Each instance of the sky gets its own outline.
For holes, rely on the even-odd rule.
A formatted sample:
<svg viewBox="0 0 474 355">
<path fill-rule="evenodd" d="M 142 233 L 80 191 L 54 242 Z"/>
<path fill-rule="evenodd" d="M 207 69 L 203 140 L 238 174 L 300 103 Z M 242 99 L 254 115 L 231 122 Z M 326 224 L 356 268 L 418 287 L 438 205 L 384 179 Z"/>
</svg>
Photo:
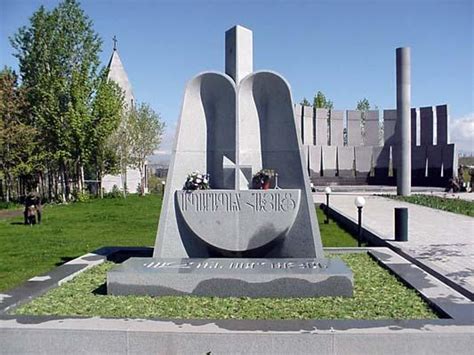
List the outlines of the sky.
<svg viewBox="0 0 474 355">
<path fill-rule="evenodd" d="M 411 47 L 412 59 L 412 107 L 449 104 L 451 139 L 462 152 L 474 152 L 474 15 L 473 0 L 397 0 L 253 1 L 225 0 L 217 1 L 83 0 L 81 4 L 103 41 L 102 63 L 106 65 L 111 55 L 113 46 L 112 37 L 117 36 L 119 53 L 129 77 L 137 101 L 149 103 L 161 116 L 166 123 L 167 128 L 159 154 L 165 159 L 170 151 L 187 81 L 204 70 L 224 71 L 224 32 L 236 24 L 252 29 L 254 36 L 254 70 L 270 69 L 280 73 L 290 82 L 294 102 L 299 102 L 304 97 L 311 101 L 318 89 L 334 102 L 335 109 L 354 109 L 359 99 L 367 98 L 373 108 L 385 109 L 396 108 L 395 73 L 395 48 L 405 46 Z M 42 5 L 49 9 L 57 5 L 57 0 L 0 0 L 0 64 L 17 68 L 18 64 L 8 40 L 21 26 L 28 25 L 29 17 Z"/>
</svg>

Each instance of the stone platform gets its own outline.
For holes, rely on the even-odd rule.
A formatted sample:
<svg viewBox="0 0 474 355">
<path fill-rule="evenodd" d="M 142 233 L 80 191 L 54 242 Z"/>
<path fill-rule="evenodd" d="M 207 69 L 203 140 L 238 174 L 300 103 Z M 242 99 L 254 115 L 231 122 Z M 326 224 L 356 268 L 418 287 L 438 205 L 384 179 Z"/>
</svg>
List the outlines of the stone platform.
<svg viewBox="0 0 474 355">
<path fill-rule="evenodd" d="M 256 258 L 249 259 L 237 258 L 132 258 L 107 273 L 107 293 L 113 295 L 150 295 L 154 296 L 187 295 L 227 297 L 301 297 L 342 296 L 351 297 L 353 293 L 353 278 L 352 271 L 338 258 L 324 259 L 300 258 L 283 259 L 279 258 L 270 259 Z"/>
<path fill-rule="evenodd" d="M 0 295 L 0 354 L 54 354 L 58 353 L 117 354 L 169 353 L 197 353 L 300 354 L 314 354 L 316 349 L 319 354 L 351 354 L 355 351 L 362 354 L 391 354 L 395 355 L 416 353 L 431 354 L 471 354 L 474 346 L 474 330 L 472 312 L 473 302 L 388 248 L 333 248 L 324 250 L 331 253 L 368 252 L 383 266 L 387 267 L 405 283 L 412 286 L 436 309 L 444 315 L 441 319 L 333 320 L 278 320 L 196 319 L 122 319 L 90 317 L 11 315 L 9 311 L 45 292 L 53 285 L 59 285 L 92 266 L 107 260 L 121 261 L 130 257 L 152 256 L 153 250 L 149 248 L 106 247 L 68 262 L 45 274 L 30 280 L 16 288 Z"/>
</svg>

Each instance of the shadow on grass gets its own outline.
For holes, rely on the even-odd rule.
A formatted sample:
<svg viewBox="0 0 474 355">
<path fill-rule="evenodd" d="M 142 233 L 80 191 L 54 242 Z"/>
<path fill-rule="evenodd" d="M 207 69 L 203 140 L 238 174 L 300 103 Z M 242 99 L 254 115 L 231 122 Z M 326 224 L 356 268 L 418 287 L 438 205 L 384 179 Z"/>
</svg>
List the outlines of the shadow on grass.
<svg viewBox="0 0 474 355">
<path fill-rule="evenodd" d="M 331 219 L 337 226 L 345 231 L 351 235 L 353 239 L 357 242 L 358 241 L 358 237 L 357 234 L 353 229 L 349 228 L 345 225 L 340 222 L 335 220 L 331 218 Z M 366 237 L 362 236 L 361 245 L 361 247 L 369 247 L 372 245 L 364 238 Z"/>
<path fill-rule="evenodd" d="M 95 295 L 99 295 L 106 296 L 107 294 L 107 287 L 106 283 L 104 283 L 97 288 L 92 291 L 93 294 Z"/>
<path fill-rule="evenodd" d="M 320 229 L 323 241 L 323 245 L 326 247 L 357 247 L 358 235 L 358 228 L 344 223 L 338 219 L 335 219 L 332 211 L 329 211 L 329 224 L 325 224 L 326 217 L 326 213 L 325 206 L 321 204 L 315 207 L 322 212 L 319 216 L 318 219 L 320 225 Z M 342 236 L 344 236 L 346 242 L 340 242 L 334 243 L 330 240 L 332 239 L 335 241 Z M 361 242 L 361 246 L 369 246 L 369 243 L 363 238 Z M 322 236 L 326 233 L 331 237 L 326 236 Z M 345 235 L 340 234 L 340 232 L 344 232 Z"/>
</svg>

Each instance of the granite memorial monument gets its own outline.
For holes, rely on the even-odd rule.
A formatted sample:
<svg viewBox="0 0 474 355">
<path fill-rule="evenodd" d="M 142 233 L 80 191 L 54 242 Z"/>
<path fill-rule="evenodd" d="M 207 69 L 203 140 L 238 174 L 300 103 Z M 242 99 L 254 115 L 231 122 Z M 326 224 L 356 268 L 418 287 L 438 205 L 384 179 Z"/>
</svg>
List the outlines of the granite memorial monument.
<svg viewBox="0 0 474 355">
<path fill-rule="evenodd" d="M 251 31 L 241 26 L 235 26 L 226 32 L 225 59 L 226 73 L 207 72 L 197 75 L 187 84 L 168 176 L 153 258 L 131 258 L 108 273 L 107 286 L 109 294 L 124 295 L 128 294 L 269 297 L 352 296 L 353 286 L 352 272 L 340 259 L 324 258 L 302 147 L 295 122 L 290 87 L 284 78 L 275 72 L 265 71 L 253 72 L 253 40 Z M 278 185 L 268 190 L 252 189 L 252 175 L 263 169 L 270 169 L 278 174 Z M 210 189 L 190 191 L 182 189 L 187 177 L 194 170 L 209 174 Z"/>
</svg>

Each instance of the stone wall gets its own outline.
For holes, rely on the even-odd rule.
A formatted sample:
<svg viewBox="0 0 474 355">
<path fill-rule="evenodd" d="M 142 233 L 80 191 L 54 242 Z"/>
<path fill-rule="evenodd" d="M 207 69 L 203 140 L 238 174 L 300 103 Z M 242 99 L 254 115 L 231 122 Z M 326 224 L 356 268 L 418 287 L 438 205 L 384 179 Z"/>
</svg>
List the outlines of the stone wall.
<svg viewBox="0 0 474 355">
<path fill-rule="evenodd" d="M 364 112 L 352 110 L 329 110 L 310 107 L 306 107 L 296 104 L 294 108 L 295 118 L 303 146 L 308 172 L 314 183 L 332 182 L 342 184 L 361 183 L 395 185 L 396 168 L 398 159 L 397 114 L 396 109 L 374 110 Z M 411 108 L 412 162 L 412 185 L 417 186 L 445 186 L 450 178 L 457 174 L 457 153 L 454 144 L 449 144 L 449 114 L 447 105 Z"/>
</svg>

